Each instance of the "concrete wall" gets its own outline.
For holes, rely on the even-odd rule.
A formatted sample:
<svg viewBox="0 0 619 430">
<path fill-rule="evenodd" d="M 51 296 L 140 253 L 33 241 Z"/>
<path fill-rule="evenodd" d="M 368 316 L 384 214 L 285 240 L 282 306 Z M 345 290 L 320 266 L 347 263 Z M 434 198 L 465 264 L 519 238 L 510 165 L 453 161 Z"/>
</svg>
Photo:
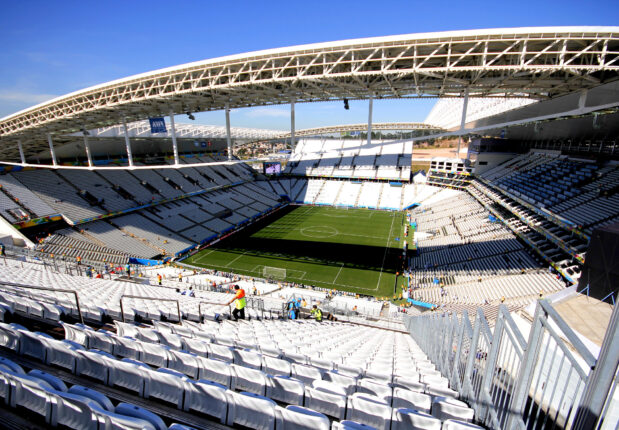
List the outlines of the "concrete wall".
<svg viewBox="0 0 619 430">
<path fill-rule="evenodd" d="M 35 244 L 26 237 L 9 222 L 0 216 L 0 241 L 8 245 L 21 246 L 23 247 L 34 248 Z"/>
</svg>

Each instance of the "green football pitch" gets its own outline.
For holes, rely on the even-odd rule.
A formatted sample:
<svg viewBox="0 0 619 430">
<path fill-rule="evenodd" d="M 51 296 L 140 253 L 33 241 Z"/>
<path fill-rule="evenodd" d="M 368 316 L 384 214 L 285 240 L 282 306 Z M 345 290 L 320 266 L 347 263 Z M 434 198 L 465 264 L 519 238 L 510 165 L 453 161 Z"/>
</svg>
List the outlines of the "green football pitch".
<svg viewBox="0 0 619 430">
<path fill-rule="evenodd" d="M 286 281 L 383 297 L 393 295 L 396 272 L 401 272 L 404 225 L 406 219 L 404 212 L 390 212 L 362 209 L 346 209 L 330 207 L 288 206 L 186 259 L 184 263 L 191 265 L 262 278 L 265 266 L 272 268 L 282 268 L 286 270 Z"/>
</svg>

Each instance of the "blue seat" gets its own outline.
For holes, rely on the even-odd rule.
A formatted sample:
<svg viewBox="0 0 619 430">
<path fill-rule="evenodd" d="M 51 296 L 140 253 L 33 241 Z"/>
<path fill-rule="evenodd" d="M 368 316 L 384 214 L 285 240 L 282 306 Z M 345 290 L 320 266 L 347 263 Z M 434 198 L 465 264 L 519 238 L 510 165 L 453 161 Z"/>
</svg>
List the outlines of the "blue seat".
<svg viewBox="0 0 619 430">
<path fill-rule="evenodd" d="M 83 397 L 88 398 L 95 402 L 103 409 L 110 412 L 114 411 L 114 407 L 111 401 L 103 394 L 95 390 L 78 385 L 74 385 L 68 389 L 68 393 L 78 395 Z"/>
<path fill-rule="evenodd" d="M 22 367 L 13 361 L 3 357 L 0 357 L 0 365 L 1 365 L 12 371 L 16 373 L 23 374 L 25 373 Z"/>
<path fill-rule="evenodd" d="M 67 391 L 67 386 L 62 380 L 57 377 L 36 369 L 29 371 L 28 375 L 38 378 L 46 382 L 54 388 L 55 390 L 65 392 Z"/>
</svg>

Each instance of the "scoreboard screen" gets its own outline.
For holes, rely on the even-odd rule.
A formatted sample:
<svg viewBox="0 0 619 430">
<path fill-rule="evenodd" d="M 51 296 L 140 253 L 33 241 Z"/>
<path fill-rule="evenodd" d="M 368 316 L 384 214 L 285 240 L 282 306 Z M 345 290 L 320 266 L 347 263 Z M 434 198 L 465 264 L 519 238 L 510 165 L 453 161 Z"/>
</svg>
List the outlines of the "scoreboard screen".
<svg viewBox="0 0 619 430">
<path fill-rule="evenodd" d="M 264 174 L 269 175 L 279 175 L 281 172 L 281 163 L 279 162 L 266 162 L 263 164 L 264 170 Z"/>
</svg>

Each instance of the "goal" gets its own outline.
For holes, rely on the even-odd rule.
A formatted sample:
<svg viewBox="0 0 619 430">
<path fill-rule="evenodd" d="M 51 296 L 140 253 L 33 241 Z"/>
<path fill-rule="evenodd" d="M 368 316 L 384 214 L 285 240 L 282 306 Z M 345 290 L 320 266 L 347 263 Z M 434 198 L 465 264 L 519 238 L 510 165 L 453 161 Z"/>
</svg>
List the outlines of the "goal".
<svg viewBox="0 0 619 430">
<path fill-rule="evenodd" d="M 286 279 L 286 270 L 285 268 L 281 268 L 268 266 L 264 266 L 263 269 L 263 277 L 266 278 L 270 278 L 275 279 L 282 280 Z"/>
</svg>

